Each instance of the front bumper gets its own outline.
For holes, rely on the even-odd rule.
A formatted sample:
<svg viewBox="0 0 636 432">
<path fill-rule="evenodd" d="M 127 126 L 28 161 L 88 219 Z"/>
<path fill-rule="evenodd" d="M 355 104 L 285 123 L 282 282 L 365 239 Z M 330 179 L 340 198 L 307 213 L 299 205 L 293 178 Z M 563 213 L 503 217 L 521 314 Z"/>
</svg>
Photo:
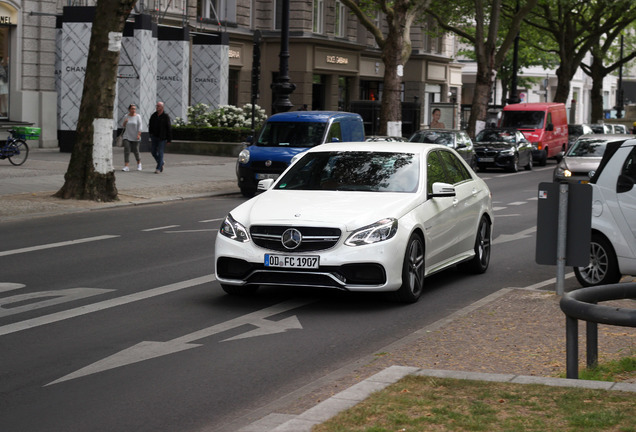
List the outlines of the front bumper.
<svg viewBox="0 0 636 432">
<path fill-rule="evenodd" d="M 349 291 L 395 291 L 402 285 L 401 277 L 402 263 L 405 251 L 399 235 L 387 241 L 363 246 L 352 247 L 342 244 L 342 240 L 333 248 L 326 250 L 292 254 L 302 256 L 318 256 L 320 265 L 318 269 L 307 269 L 268 267 L 264 265 L 265 253 L 281 253 L 258 247 L 252 242 L 240 243 L 218 234 L 215 247 L 216 252 L 215 271 L 217 280 L 222 284 L 234 286 L 267 285 L 330 288 Z"/>
</svg>

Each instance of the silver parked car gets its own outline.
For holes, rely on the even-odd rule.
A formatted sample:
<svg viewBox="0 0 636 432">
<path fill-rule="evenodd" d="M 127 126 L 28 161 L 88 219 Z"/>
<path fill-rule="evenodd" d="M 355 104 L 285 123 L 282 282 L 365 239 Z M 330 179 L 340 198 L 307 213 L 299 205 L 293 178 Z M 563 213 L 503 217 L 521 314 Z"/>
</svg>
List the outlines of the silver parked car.
<svg viewBox="0 0 636 432">
<path fill-rule="evenodd" d="M 431 143 L 444 145 L 457 151 L 468 164 L 471 168 L 475 168 L 475 155 L 473 142 L 467 133 L 461 130 L 443 129 L 424 129 L 414 133 L 408 141 L 412 142 Z"/>
<path fill-rule="evenodd" d="M 553 181 L 559 182 L 564 181 L 571 183 L 589 183 L 590 179 L 594 172 L 598 167 L 605 151 L 608 142 L 621 141 L 634 137 L 630 135 L 608 134 L 593 134 L 591 135 L 582 135 L 568 150 L 553 172 Z"/>
<path fill-rule="evenodd" d="M 636 275 L 636 140 L 628 139 L 616 142 L 608 143 L 604 156 L 591 183 L 593 196 L 592 215 L 592 228 L 590 248 L 590 260 L 587 266 L 573 268 L 577 279 L 583 286 L 591 286 L 611 284 L 619 282 L 623 275 Z"/>
</svg>

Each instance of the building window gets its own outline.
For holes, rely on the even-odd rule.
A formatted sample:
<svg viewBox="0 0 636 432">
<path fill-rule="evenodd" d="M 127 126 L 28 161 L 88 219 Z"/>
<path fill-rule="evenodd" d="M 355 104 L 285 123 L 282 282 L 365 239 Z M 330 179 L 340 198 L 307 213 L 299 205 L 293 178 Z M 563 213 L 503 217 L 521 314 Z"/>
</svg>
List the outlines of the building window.
<svg viewBox="0 0 636 432">
<path fill-rule="evenodd" d="M 217 22 L 236 22 L 236 0 L 201 0 L 201 9 L 200 14 L 201 18 L 211 20 Z"/>
<path fill-rule="evenodd" d="M 324 0 L 313 0 L 313 32 L 318 34 L 322 34 L 324 30 L 323 28 L 324 22 L 323 15 L 324 17 Z"/>
<path fill-rule="evenodd" d="M 278 30 L 282 29 L 282 16 L 283 4 L 283 0 L 276 0 L 275 3 L 275 14 L 274 29 Z"/>
<path fill-rule="evenodd" d="M 347 17 L 346 12 L 345 5 L 340 2 L 342 1 L 337 0 L 335 4 L 335 36 L 340 37 L 346 37 L 346 31 Z"/>
</svg>

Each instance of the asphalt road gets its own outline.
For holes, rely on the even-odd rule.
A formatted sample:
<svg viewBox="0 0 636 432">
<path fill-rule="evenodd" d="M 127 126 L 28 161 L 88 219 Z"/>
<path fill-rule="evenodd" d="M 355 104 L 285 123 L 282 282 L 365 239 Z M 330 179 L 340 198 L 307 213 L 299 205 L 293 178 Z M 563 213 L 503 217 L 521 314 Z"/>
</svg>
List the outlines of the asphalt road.
<svg viewBox="0 0 636 432">
<path fill-rule="evenodd" d="M 481 174 L 492 190 L 496 217 L 491 268 L 480 277 L 450 270 L 427 279 L 427 290 L 417 304 L 405 306 L 390 302 L 382 295 L 282 288 L 261 289 L 256 296 L 245 298 L 226 296 L 213 276 L 213 241 L 222 216 L 244 199 L 238 196 L 210 198 L 60 216 L 0 224 L 2 274 L 0 281 L 0 410 L 3 430 L 12 431 L 231 431 L 257 419 L 263 407 L 361 357 L 381 352 L 381 348 L 502 288 L 529 286 L 555 277 L 555 267 L 534 264 L 538 183 L 551 180 L 552 165 L 514 174 L 493 171 Z"/>
</svg>

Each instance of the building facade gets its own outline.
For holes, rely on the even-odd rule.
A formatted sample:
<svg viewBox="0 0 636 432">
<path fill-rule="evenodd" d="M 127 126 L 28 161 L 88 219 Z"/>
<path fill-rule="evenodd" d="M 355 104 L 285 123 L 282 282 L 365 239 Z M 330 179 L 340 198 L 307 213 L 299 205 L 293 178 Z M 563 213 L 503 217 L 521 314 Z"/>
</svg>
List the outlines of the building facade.
<svg viewBox="0 0 636 432">
<path fill-rule="evenodd" d="M 138 0 L 125 30 L 122 45 L 114 126 L 130 101 L 140 104 L 142 117 L 148 120 L 157 98 L 166 98 L 166 110 L 174 117 L 186 117 L 187 106 L 214 98 L 220 104 L 243 105 L 252 101 L 252 68 L 255 31 L 260 31 L 261 66 L 257 104 L 272 114 L 273 93 L 270 86 L 278 79 L 283 0 Z M 97 0 L 0 0 L 0 92 L 0 123 L 27 122 L 42 129 L 39 147 L 56 147 L 72 130 L 81 98 L 82 55 L 90 34 L 90 22 L 85 22 Z M 294 110 L 307 105 L 308 109 L 327 110 L 358 110 L 375 113 L 382 97 L 384 67 L 375 40 L 339 0 L 290 0 L 289 77 L 296 87 L 290 98 Z M 432 22 L 425 22 L 411 29 L 413 52 L 404 69 L 402 101 L 418 107 L 406 120 L 412 130 L 427 125 L 432 107 L 447 104 L 453 108 L 462 90 L 461 65 L 453 60 L 456 49 L 454 37 L 431 37 Z M 459 113 L 454 108 L 446 111 L 446 124 L 458 127 Z M 197 86 L 213 83 L 219 88 L 215 96 L 203 95 Z M 217 44 L 221 47 L 218 53 L 226 58 L 200 63 Z M 157 54 L 136 59 L 150 50 Z M 6 86 L 2 81 L 2 69 L 6 70 Z"/>
</svg>

